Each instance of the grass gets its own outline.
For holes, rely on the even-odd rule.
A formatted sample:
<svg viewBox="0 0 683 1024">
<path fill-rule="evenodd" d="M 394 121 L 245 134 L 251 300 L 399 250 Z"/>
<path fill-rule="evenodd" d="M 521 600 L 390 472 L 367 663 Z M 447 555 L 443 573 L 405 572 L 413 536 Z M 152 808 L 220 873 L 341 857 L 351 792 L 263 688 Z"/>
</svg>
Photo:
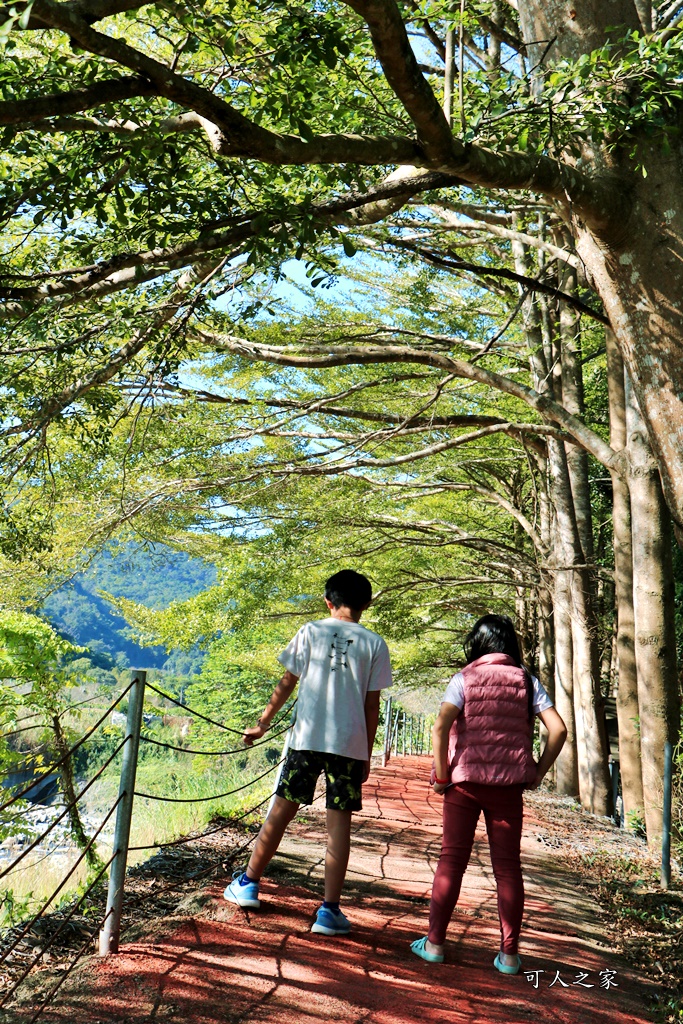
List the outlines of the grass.
<svg viewBox="0 0 683 1024">
<path fill-rule="evenodd" d="M 153 847 L 147 850 L 131 851 L 128 860 L 131 865 L 144 860 L 152 854 L 155 846 L 204 829 L 214 818 L 238 816 L 267 798 L 274 785 L 276 769 L 258 782 L 230 796 L 206 799 L 214 794 L 222 794 L 239 788 L 278 764 L 281 749 L 281 737 L 270 744 L 229 757 L 199 757 L 141 744 L 135 791 L 179 799 L 189 802 L 168 802 L 135 797 L 129 846 Z M 78 858 L 77 851 L 69 859 L 36 853 L 25 860 L 0 883 L 0 927 L 11 926 L 37 912 Z M 91 788 L 83 802 L 82 811 L 103 817 L 119 795 L 120 757 Z M 92 874 L 82 862 L 52 905 L 52 909 L 71 896 Z M 110 834 L 97 846 L 100 855 L 105 863 L 112 854 L 113 816 Z M 176 734 L 163 728 L 154 735 L 176 745 L 183 743 Z M 107 759 L 108 751 L 99 747 L 90 774 Z M 193 746 L 210 749 L 210 740 L 193 737 Z M 119 739 L 120 733 L 112 736 L 112 747 Z"/>
<path fill-rule="evenodd" d="M 616 937 L 620 950 L 632 965 L 652 979 L 659 989 L 654 1010 L 658 1024 L 680 1024 L 683 1020 L 683 982 L 680 965 L 683 942 L 683 881 L 679 876 L 673 879 L 670 890 L 662 890 L 659 884 L 659 865 L 652 859 L 620 856 L 610 851 L 600 850 L 589 855 L 572 855 L 575 866 L 591 883 L 591 893 L 597 900 Z"/>
</svg>

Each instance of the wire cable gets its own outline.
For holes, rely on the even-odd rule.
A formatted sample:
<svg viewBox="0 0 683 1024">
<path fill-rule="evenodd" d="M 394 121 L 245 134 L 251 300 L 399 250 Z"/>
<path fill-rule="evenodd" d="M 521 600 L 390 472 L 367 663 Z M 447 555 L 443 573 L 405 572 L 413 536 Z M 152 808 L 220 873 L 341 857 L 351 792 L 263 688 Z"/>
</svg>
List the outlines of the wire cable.
<svg viewBox="0 0 683 1024">
<path fill-rule="evenodd" d="M 53 988 L 32 1018 L 26 1024 L 36 1024 L 45 1009 L 52 1001 L 72 971 L 87 951 L 92 942 L 92 937 L 88 937 L 78 951 L 75 957 L 65 971 L 57 984 Z M 102 920 L 98 927 L 101 928 L 109 915 L 107 914 Z"/>
<path fill-rule="evenodd" d="M 151 845 L 141 846 L 133 846 L 129 847 L 129 851 L 143 851 L 168 848 L 183 845 L 191 842 L 198 841 L 215 834 L 239 822 L 262 807 L 264 803 L 268 802 L 271 798 L 272 794 L 268 794 L 264 799 L 235 818 L 231 818 L 227 821 L 216 827 L 194 836 L 185 837 L 175 840 Z"/>
<path fill-rule="evenodd" d="M 140 737 L 141 740 L 159 747 L 175 751 L 197 755 L 204 755 L 225 756 L 233 754 L 244 753 L 261 746 L 266 745 L 274 739 L 286 733 L 290 727 L 289 725 L 275 733 L 269 732 L 267 737 L 258 742 L 254 743 L 250 746 L 243 745 L 242 747 L 216 751 L 208 750 L 199 750 L 188 748 L 184 748 L 163 742 L 144 735 Z"/>
<path fill-rule="evenodd" d="M 96 841 L 102 831 L 123 798 L 121 793 L 108 813 L 81 853 L 79 857 L 35 916 L 27 923 L 11 945 L 0 952 L 0 964 L 4 961 L 36 923 L 63 888 L 67 881 L 74 873 Z"/>
<path fill-rule="evenodd" d="M 197 797 L 187 798 L 167 797 L 135 791 L 134 795 L 138 797 L 159 801 L 174 803 L 190 803 L 205 802 L 220 799 L 234 794 L 248 788 L 261 780 L 271 773 L 282 764 L 284 759 L 282 759 L 259 776 L 253 779 L 241 786 L 227 792 L 207 797 Z"/>
<path fill-rule="evenodd" d="M 150 683 L 146 683 L 147 687 L 190 714 L 227 732 L 237 735 L 243 735 L 244 730 L 240 729 L 234 729 L 212 719 L 193 709 L 167 694 L 162 691 Z"/>
<path fill-rule="evenodd" d="M 42 947 L 40 952 L 12 987 L 3 997 L 0 1003 L 1 1009 L 10 997 L 14 994 L 33 968 L 37 965 L 45 952 L 52 946 L 67 924 L 108 869 L 119 851 L 117 850 L 97 874 L 92 882 L 66 916 L 56 931 L 49 939 L 46 945 Z M 65 979 L 66 975 L 61 979 L 59 984 L 50 994 L 30 1023 L 31 1024 L 35 1021 L 61 985 Z M 93 939 L 90 935 L 83 948 L 84 950 Z"/>
<path fill-rule="evenodd" d="M 66 805 L 64 810 L 50 825 L 42 835 L 40 836 L 18 856 L 14 862 L 0 873 L 0 880 L 8 874 L 38 845 L 43 841 L 46 837 L 56 826 L 81 799 L 105 770 L 118 754 L 130 737 L 126 736 L 117 747 L 112 754 L 70 804 Z"/>
<path fill-rule="evenodd" d="M 242 736 L 244 733 L 244 729 L 236 729 L 227 726 L 183 704 L 178 700 L 165 693 L 156 687 L 151 683 L 147 682 L 146 687 L 152 690 L 165 699 L 171 702 L 188 713 L 193 715 L 198 718 L 223 730 L 233 734 Z M 296 703 L 296 699 L 288 708 L 283 708 L 282 711 L 286 714 L 290 713 Z M 270 727 L 280 721 L 283 716 L 281 713 L 274 721 Z"/>
<path fill-rule="evenodd" d="M 67 714 L 74 709 L 82 706 L 100 698 L 99 694 L 82 701 L 69 705 L 59 712 L 56 717 L 60 718 Z M 36 723 L 33 725 L 29 726 L 4 733 L 2 739 L 10 737 L 19 733 L 33 729 L 45 727 L 45 723 Z M 28 720 L 45 714 L 45 711 L 36 711 L 36 712 L 23 718 L 18 720 L 15 724 L 20 725 Z"/>
<path fill-rule="evenodd" d="M 72 757 L 73 753 L 91 736 L 134 685 L 134 679 L 119 696 L 116 700 L 98 720 L 87 733 L 83 735 L 71 749 L 57 761 L 44 769 L 42 774 L 34 779 L 31 784 L 0 806 L 0 813 L 10 806 L 32 789 L 47 775 L 63 764 Z"/>
</svg>

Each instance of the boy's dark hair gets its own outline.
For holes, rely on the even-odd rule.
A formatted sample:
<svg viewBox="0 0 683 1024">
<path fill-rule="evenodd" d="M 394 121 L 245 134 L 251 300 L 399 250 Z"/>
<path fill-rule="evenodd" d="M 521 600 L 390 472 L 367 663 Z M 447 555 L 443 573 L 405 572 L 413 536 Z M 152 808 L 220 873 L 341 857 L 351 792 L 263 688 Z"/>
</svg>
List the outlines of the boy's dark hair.
<svg viewBox="0 0 683 1024">
<path fill-rule="evenodd" d="M 513 622 L 507 615 L 491 614 L 482 617 L 475 623 L 463 642 L 467 665 L 488 654 L 501 653 L 510 656 L 518 666 L 524 670 L 526 678 L 528 711 L 529 720 L 533 720 L 533 689 L 530 675 L 522 662 L 518 639 Z"/>
<path fill-rule="evenodd" d="M 328 579 L 325 584 L 325 597 L 336 608 L 343 606 L 348 607 L 356 611 L 361 611 L 372 599 L 372 587 L 369 580 L 363 575 L 351 569 L 345 569 L 337 572 Z"/>
</svg>

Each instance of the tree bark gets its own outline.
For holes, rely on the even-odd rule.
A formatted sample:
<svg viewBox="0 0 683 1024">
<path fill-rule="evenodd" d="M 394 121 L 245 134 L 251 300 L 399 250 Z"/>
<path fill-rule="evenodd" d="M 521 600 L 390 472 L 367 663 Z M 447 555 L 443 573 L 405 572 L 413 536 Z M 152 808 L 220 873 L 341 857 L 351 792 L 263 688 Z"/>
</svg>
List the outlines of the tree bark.
<svg viewBox="0 0 683 1024">
<path fill-rule="evenodd" d="M 578 253 L 603 302 L 634 388 L 660 473 L 667 503 L 673 517 L 679 542 L 683 542 L 683 308 L 679 299 L 683 290 L 683 161 L 679 145 L 666 152 L 660 139 L 630 137 L 620 151 L 586 147 L 583 163 L 591 166 L 595 177 L 615 172 L 622 176 L 621 190 L 628 199 L 629 212 L 620 223 L 613 219 L 605 232 L 570 206 L 570 221 Z M 608 39 L 614 43 L 651 21 L 651 4 L 646 0 L 578 0 L 570 6 L 555 0 L 519 0 L 520 24 L 532 67 L 544 57 L 549 65 L 564 58 L 572 61 L 600 48 Z M 545 52 L 547 40 L 553 41 L 549 51 Z"/>
<path fill-rule="evenodd" d="M 623 476 L 612 473 L 613 501 L 613 534 L 615 595 L 617 626 L 616 642 L 618 686 L 617 693 L 620 768 L 626 828 L 634 827 L 637 819 L 644 820 L 644 804 L 639 723 L 638 684 L 636 667 L 630 496 L 628 482 Z M 627 441 L 626 415 L 623 361 L 619 352 L 612 331 L 606 333 L 608 388 L 610 420 L 610 444 L 616 450 L 625 449 Z"/>
<path fill-rule="evenodd" d="M 567 728 L 567 740 L 556 762 L 556 790 L 559 795 L 579 796 L 579 781 L 577 747 L 573 697 L 573 659 L 569 573 L 559 570 L 555 575 L 554 600 L 554 629 L 555 635 L 554 680 L 554 700 L 556 709 L 564 721 Z"/>
<path fill-rule="evenodd" d="M 71 834 L 76 844 L 81 851 L 85 850 L 89 842 L 80 815 L 79 809 L 77 805 L 72 763 L 70 758 L 66 758 L 60 768 L 62 790 L 67 805 L 73 804 L 68 813 L 68 818 Z M 53 715 L 52 720 L 52 728 L 55 740 L 55 746 L 59 759 L 64 758 L 68 752 L 69 748 L 58 715 Z M 86 862 L 90 868 L 101 867 L 101 862 L 94 845 L 86 852 Z"/>
<path fill-rule="evenodd" d="M 627 387 L 627 416 L 632 526 L 635 638 L 635 654 L 638 682 L 638 696 L 645 820 L 648 844 L 655 849 L 661 841 L 662 822 L 664 757 L 665 740 L 675 743 L 678 733 L 679 702 L 677 682 L 670 519 L 664 500 L 657 467 L 636 398 L 631 388 Z"/>
<path fill-rule="evenodd" d="M 584 393 L 580 335 L 580 318 L 574 311 L 561 302 L 560 310 L 561 367 L 562 383 L 562 403 L 567 410 L 579 418 L 584 419 Z M 591 563 L 594 558 L 594 545 L 587 452 L 582 448 L 572 444 L 565 447 L 575 513 L 584 562 Z M 576 272 L 572 269 L 566 273 L 562 289 L 574 295 L 577 288 Z"/>
<path fill-rule="evenodd" d="M 591 599 L 591 586 L 589 574 L 585 567 L 574 510 L 568 469 L 563 445 L 549 437 L 548 444 L 553 500 L 557 517 L 558 554 L 560 560 L 559 573 L 567 576 L 572 643 L 574 704 L 580 799 L 583 807 L 592 813 L 607 815 L 611 812 L 611 788 L 608 769 L 608 750 L 597 654 L 594 608 Z"/>
</svg>

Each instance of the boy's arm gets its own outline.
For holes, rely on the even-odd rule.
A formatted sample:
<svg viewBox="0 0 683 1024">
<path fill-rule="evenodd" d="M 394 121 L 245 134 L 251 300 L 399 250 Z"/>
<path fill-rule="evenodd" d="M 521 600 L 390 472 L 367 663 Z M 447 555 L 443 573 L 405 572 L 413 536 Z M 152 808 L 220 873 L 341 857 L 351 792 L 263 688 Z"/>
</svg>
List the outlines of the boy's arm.
<svg viewBox="0 0 683 1024">
<path fill-rule="evenodd" d="M 243 741 L 246 746 L 251 746 L 254 741 L 263 737 L 269 728 L 274 717 L 290 697 L 298 682 L 299 677 L 286 670 L 273 692 L 267 705 L 256 726 L 245 730 L 243 736 Z"/>
<path fill-rule="evenodd" d="M 363 781 L 367 780 L 370 770 L 370 762 L 379 720 L 380 700 L 381 691 L 378 690 L 374 691 L 370 691 L 366 694 L 364 707 L 368 745 L 368 758 L 366 764 Z"/>
</svg>

